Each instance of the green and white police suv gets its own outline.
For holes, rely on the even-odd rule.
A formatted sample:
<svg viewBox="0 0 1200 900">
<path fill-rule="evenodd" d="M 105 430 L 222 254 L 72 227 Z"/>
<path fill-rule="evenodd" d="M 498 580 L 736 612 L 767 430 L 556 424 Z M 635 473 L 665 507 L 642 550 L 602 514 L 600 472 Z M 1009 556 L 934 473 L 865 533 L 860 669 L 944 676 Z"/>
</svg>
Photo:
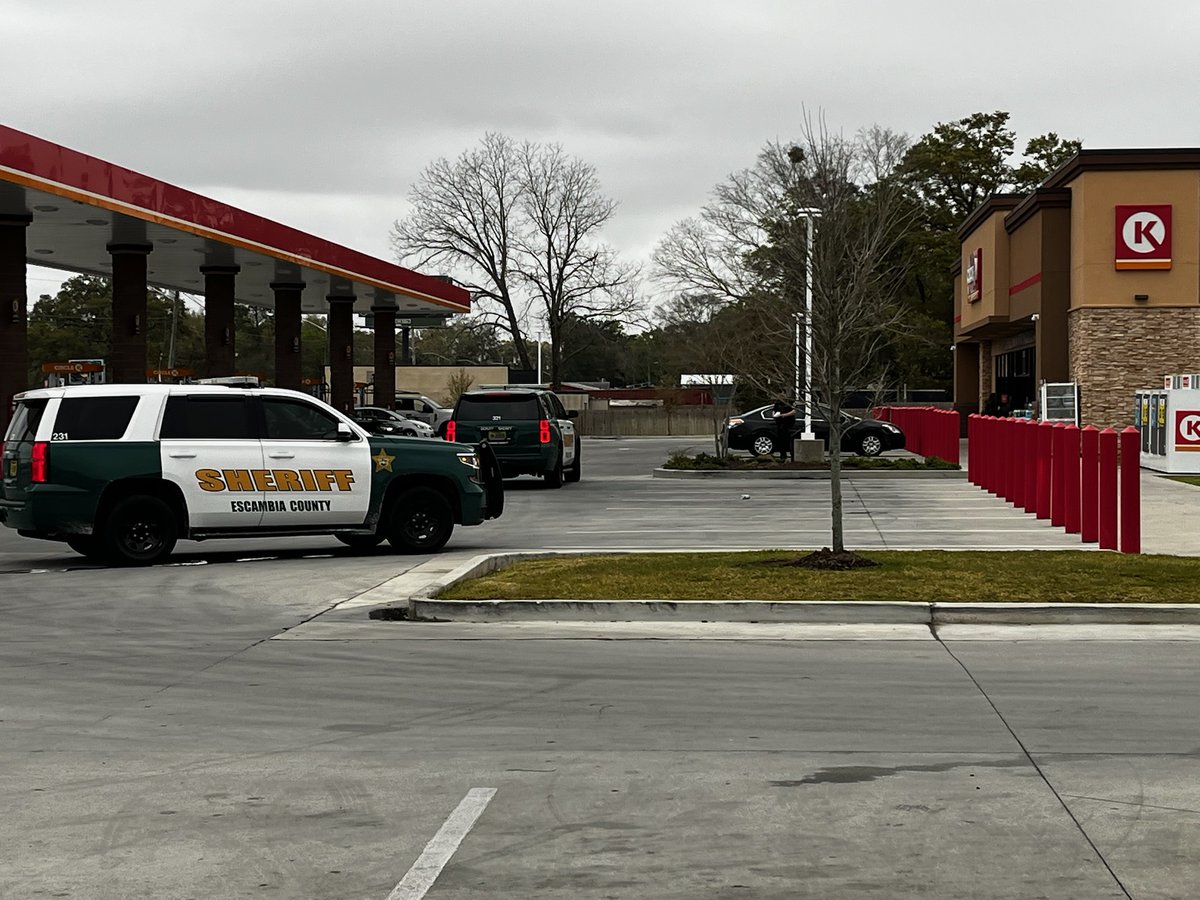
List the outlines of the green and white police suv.
<svg viewBox="0 0 1200 900">
<path fill-rule="evenodd" d="M 0 499 L 0 521 L 24 536 L 62 541 L 86 556 L 124 565 L 150 564 L 169 556 L 178 539 L 315 535 L 330 534 L 353 548 L 369 548 L 387 539 L 400 552 L 435 552 L 447 542 L 455 524 L 476 525 L 503 513 L 503 490 L 499 468 L 488 446 L 372 435 L 332 408 L 306 394 L 281 389 L 149 384 L 81 386 L 31 390 L 17 396 L 2 450 L 3 495 Z"/>
</svg>

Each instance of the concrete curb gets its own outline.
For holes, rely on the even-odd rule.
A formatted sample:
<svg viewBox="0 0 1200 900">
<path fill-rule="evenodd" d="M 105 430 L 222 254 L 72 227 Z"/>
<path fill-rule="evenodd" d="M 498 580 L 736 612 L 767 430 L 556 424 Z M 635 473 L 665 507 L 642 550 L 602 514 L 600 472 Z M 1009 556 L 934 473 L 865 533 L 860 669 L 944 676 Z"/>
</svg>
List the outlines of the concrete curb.
<svg viewBox="0 0 1200 900">
<path fill-rule="evenodd" d="M 674 470 L 661 468 L 652 469 L 652 477 L 672 479 L 751 479 L 762 480 L 787 479 L 829 480 L 831 474 L 826 470 Z M 843 480 L 891 478 L 912 479 L 966 479 L 968 473 L 964 470 L 898 470 L 842 469 Z"/>
<path fill-rule="evenodd" d="M 463 622 L 531 621 L 652 622 L 714 622 L 828 624 L 919 624 L 931 626 L 972 624 L 1044 625 L 1051 624 L 1200 624 L 1200 604 L 1119 604 L 1087 603 L 1065 604 L 984 602 L 903 602 L 807 601 L 785 602 L 745 601 L 589 601 L 569 600 L 459 601 L 436 599 L 439 592 L 460 581 L 499 571 L 520 560 L 582 555 L 577 551 L 546 551 L 491 554 L 473 557 L 441 577 L 431 580 L 407 602 L 409 618 Z M 588 555 L 628 554 L 629 550 L 589 552 Z"/>
</svg>

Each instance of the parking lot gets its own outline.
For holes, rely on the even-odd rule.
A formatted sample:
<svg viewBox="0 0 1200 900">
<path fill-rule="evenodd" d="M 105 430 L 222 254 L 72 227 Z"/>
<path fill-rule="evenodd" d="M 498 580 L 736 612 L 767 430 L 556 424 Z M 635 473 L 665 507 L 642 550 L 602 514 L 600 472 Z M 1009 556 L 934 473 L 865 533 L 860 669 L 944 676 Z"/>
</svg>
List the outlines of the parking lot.
<svg viewBox="0 0 1200 900">
<path fill-rule="evenodd" d="M 428 558 L 351 553 L 331 539 L 182 543 L 171 564 L 137 570 L 99 569 L 58 545 L 28 541 L 0 528 L 0 801 L 0 897 L 797 897 L 1185 897 L 1200 877 L 1200 709 L 1194 636 L 1188 628 L 1092 629 L 1076 641 L 1053 629 L 1012 630 L 891 628 L 832 631 L 721 626 L 643 626 L 636 630 L 366 622 L 335 639 L 310 626 L 334 605 L 383 584 Z M 443 557 L 449 561 L 501 549 L 814 547 L 828 539 L 827 482 L 675 481 L 648 477 L 669 452 L 703 440 L 584 441 L 584 481 L 550 492 L 530 478 L 511 483 L 503 519 L 455 533 Z M 958 480 L 859 480 L 847 486 L 847 544 L 857 547 L 1074 547 L 1078 542 Z M 1183 518 L 1145 527 L 1149 545 L 1195 514 L 1189 488 L 1156 484 Z M 422 854 L 434 835 L 444 869 Z"/>
</svg>

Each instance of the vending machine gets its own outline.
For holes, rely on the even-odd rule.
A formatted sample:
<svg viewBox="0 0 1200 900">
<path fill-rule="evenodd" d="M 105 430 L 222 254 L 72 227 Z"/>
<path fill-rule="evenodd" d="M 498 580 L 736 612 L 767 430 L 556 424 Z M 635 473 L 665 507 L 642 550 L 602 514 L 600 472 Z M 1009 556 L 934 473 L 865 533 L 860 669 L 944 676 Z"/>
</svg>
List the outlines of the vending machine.
<svg viewBox="0 0 1200 900">
<path fill-rule="evenodd" d="M 1135 398 L 1134 422 L 1140 433 L 1141 445 L 1141 466 L 1169 474 L 1200 474 L 1200 388 L 1168 388 L 1136 391 Z"/>
</svg>

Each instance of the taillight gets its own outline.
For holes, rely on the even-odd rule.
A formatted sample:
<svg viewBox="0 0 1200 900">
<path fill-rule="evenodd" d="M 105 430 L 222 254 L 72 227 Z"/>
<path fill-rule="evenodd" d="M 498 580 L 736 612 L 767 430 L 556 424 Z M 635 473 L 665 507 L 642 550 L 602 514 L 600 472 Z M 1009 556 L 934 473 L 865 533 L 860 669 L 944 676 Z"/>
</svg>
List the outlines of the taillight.
<svg viewBox="0 0 1200 900">
<path fill-rule="evenodd" d="M 539 435 L 540 443 L 545 444 L 549 444 L 551 440 L 550 422 L 544 419 L 539 421 Z"/>
<path fill-rule="evenodd" d="M 446 440 L 450 442 L 456 442 L 456 422 L 452 420 L 447 422 L 445 434 Z"/>
<path fill-rule="evenodd" d="M 31 472 L 31 479 L 33 483 L 47 483 L 49 479 L 49 444 L 45 442 L 34 442 L 32 449 Z"/>
</svg>

